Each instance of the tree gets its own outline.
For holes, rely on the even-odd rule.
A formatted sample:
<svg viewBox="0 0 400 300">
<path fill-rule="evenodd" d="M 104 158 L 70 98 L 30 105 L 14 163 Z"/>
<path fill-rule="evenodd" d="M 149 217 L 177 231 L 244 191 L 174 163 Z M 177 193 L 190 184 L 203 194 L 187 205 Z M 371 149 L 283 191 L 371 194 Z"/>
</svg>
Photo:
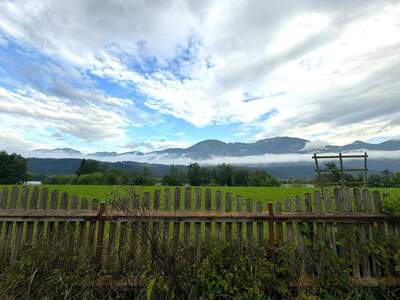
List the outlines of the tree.
<svg viewBox="0 0 400 300">
<path fill-rule="evenodd" d="M 25 159 L 19 155 L 15 154 L 8 154 L 3 151 L 0 154 L 0 184 L 16 184 L 21 182 L 27 179 L 27 165 Z"/>
<path fill-rule="evenodd" d="M 102 167 L 98 161 L 94 160 L 89 160 L 83 159 L 77 171 L 76 170 L 76 175 L 80 176 L 81 175 L 85 174 L 89 174 L 97 172 L 104 172 L 104 167 Z"/>
<path fill-rule="evenodd" d="M 188 167 L 186 176 L 187 176 L 188 183 L 193 186 L 198 186 L 202 184 L 202 172 L 201 168 L 198 163 L 190 163 Z"/>
<path fill-rule="evenodd" d="M 254 172 L 250 175 L 249 180 L 249 185 L 254 186 L 267 186 L 271 187 L 276 186 L 280 186 L 280 184 L 277 179 L 272 176 L 269 174 L 264 170 L 260 169 L 261 170 L 254 170 Z"/>
<path fill-rule="evenodd" d="M 214 177 L 216 181 L 217 185 L 226 186 L 232 186 L 233 184 L 233 170 L 232 166 L 225 164 L 221 164 L 214 168 Z"/>
<path fill-rule="evenodd" d="M 163 176 L 162 181 L 163 185 L 176 186 L 181 185 L 181 178 L 182 176 L 176 166 L 172 165 L 171 164 L 169 171 L 169 173 Z"/>
<path fill-rule="evenodd" d="M 248 170 L 241 168 L 239 169 L 234 169 L 233 172 L 233 182 L 235 186 L 247 186 L 249 183 L 249 177 L 250 175 Z"/>
</svg>

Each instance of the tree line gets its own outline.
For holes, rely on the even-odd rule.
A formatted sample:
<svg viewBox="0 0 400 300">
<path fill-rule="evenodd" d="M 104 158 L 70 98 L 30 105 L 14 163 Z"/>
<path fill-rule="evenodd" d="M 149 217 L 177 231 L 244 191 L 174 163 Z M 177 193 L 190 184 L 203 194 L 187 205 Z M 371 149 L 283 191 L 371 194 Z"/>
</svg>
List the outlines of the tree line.
<svg viewBox="0 0 400 300">
<path fill-rule="evenodd" d="M 203 167 L 196 163 L 192 163 L 184 171 L 173 165 L 171 165 L 168 172 L 160 178 L 152 176 L 150 169 L 146 167 L 139 171 L 106 168 L 105 165 L 98 161 L 87 159 L 83 159 L 80 163 L 75 175 L 55 176 L 48 176 L 43 179 L 43 184 L 81 184 L 134 185 L 153 185 L 159 183 L 172 186 L 177 185 L 189 184 L 193 186 L 206 185 L 235 186 L 279 186 L 280 182 L 275 178 L 262 169 L 255 169 L 234 167 L 227 164 L 222 164 L 215 167 Z M 0 152 L 0 184 L 16 184 L 24 182 L 31 179 L 31 175 L 28 173 L 26 159 L 19 155 L 15 154 L 8 154 L 4 151 Z M 368 187 L 400 187 L 400 172 L 395 173 L 385 170 L 378 174 L 370 174 L 367 178 Z M 325 182 L 340 183 L 341 176 L 340 171 L 335 163 L 326 163 L 325 168 L 332 171 L 324 174 L 319 178 L 314 178 L 314 184 L 321 180 Z M 351 187 L 353 182 L 359 182 L 363 181 L 362 174 L 355 175 L 349 174 L 344 174 L 345 183 Z M 298 182 L 304 182 L 302 179 Z"/>
<path fill-rule="evenodd" d="M 191 163 L 185 171 L 179 170 L 176 166 L 171 165 L 168 172 L 161 178 L 152 177 L 150 169 L 145 168 L 140 172 L 122 170 L 106 169 L 99 161 L 83 159 L 77 171 L 75 176 L 48 176 L 43 182 L 49 184 L 94 184 L 123 185 L 127 184 L 138 185 L 153 185 L 157 183 L 172 186 L 177 186 L 187 184 L 194 186 L 207 185 L 234 186 L 280 186 L 279 181 L 264 170 L 240 168 L 235 168 L 226 164 L 222 164 L 212 168 L 201 167 L 198 163 Z"/>
</svg>

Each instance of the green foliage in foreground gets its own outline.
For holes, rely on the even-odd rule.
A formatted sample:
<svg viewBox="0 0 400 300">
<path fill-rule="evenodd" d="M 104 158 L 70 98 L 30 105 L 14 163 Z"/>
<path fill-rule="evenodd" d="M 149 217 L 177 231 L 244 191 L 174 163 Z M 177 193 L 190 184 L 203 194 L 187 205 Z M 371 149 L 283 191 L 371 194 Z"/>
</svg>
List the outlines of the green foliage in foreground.
<svg viewBox="0 0 400 300">
<path fill-rule="evenodd" d="M 33 248 L 26 247 L 22 258 L 11 264 L 0 261 L 0 294 L 3 299 L 223 299 L 380 299 L 398 299 L 400 293 L 399 289 L 369 288 L 358 288 L 350 284 L 349 265 L 342 259 L 338 259 L 330 249 L 322 247 L 315 249 L 309 247 L 304 255 L 298 256 L 290 244 L 273 249 L 266 245 L 260 247 L 253 244 L 245 244 L 240 248 L 235 244 L 209 242 L 201 246 L 201 256 L 195 260 L 193 246 L 181 244 L 174 246 L 158 246 L 151 242 L 141 244 L 140 255 L 130 253 L 129 250 L 120 257 L 116 253 L 100 267 L 95 259 L 81 251 L 72 252 L 64 248 L 62 243 L 55 243 L 50 246 L 45 243 L 41 246 Z M 378 245 L 380 256 L 393 261 L 393 253 Z M 127 282 L 135 283 L 128 288 L 117 285 Z M 96 286 L 96 282 L 108 282 L 101 287 Z"/>
</svg>

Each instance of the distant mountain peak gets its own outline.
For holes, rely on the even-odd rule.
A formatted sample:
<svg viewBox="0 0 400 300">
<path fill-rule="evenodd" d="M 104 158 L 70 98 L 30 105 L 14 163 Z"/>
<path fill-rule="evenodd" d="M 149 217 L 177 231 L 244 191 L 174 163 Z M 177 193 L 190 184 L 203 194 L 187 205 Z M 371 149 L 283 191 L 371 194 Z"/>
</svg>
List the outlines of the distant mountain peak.
<svg viewBox="0 0 400 300">
<path fill-rule="evenodd" d="M 56 148 L 52 149 L 34 149 L 33 152 L 44 153 L 66 153 L 72 155 L 82 155 L 83 153 L 77 150 L 70 148 Z"/>
</svg>

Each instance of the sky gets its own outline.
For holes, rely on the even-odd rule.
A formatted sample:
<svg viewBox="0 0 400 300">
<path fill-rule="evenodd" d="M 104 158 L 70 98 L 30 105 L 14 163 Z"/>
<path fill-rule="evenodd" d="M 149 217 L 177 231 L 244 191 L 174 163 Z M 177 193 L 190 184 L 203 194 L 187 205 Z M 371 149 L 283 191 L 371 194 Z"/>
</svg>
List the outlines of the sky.
<svg viewBox="0 0 400 300">
<path fill-rule="evenodd" d="M 151 151 L 174 147 L 185 147 L 205 139 L 219 139 L 226 142 L 250 142 L 274 136 L 290 136 L 342 145 L 357 140 L 375 142 L 400 138 L 400 1 L 341 0 L 267 1 L 138 1 L 114 0 L 90 1 L 0 0 L 0 149 L 18 152 L 35 149 L 69 147 L 87 153 L 98 151 Z"/>
</svg>

